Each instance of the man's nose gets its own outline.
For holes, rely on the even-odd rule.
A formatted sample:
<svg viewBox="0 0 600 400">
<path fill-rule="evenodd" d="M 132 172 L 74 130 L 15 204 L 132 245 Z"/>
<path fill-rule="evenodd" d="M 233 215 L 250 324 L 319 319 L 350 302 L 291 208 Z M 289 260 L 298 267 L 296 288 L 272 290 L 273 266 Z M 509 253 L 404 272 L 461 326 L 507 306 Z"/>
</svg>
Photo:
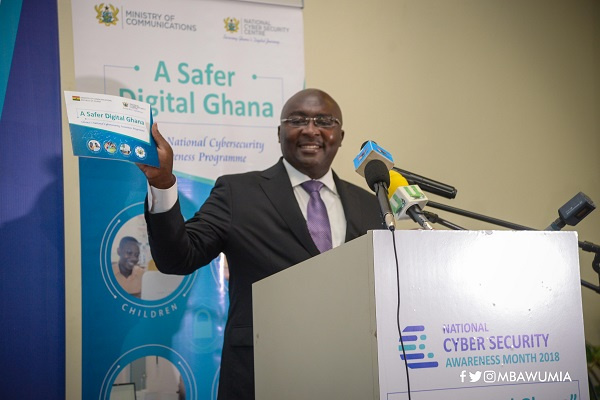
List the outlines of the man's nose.
<svg viewBox="0 0 600 400">
<path fill-rule="evenodd" d="M 321 131 L 320 130 L 315 124 L 313 119 L 309 119 L 307 125 L 303 127 L 303 133 L 315 135 L 320 135 Z"/>
</svg>

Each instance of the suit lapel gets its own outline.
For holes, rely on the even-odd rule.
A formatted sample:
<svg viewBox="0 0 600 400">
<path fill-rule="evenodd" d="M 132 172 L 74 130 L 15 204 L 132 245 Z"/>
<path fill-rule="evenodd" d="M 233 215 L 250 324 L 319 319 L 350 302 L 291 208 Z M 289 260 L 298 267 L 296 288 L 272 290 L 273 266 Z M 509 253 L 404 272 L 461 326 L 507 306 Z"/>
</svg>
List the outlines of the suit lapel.
<svg viewBox="0 0 600 400">
<path fill-rule="evenodd" d="M 311 237 L 304 218 L 296 200 L 288 175 L 281 159 L 278 163 L 262 173 L 262 177 L 266 179 L 260 184 L 264 192 L 277 212 L 286 223 L 293 234 L 312 256 L 320 254 Z"/>
</svg>

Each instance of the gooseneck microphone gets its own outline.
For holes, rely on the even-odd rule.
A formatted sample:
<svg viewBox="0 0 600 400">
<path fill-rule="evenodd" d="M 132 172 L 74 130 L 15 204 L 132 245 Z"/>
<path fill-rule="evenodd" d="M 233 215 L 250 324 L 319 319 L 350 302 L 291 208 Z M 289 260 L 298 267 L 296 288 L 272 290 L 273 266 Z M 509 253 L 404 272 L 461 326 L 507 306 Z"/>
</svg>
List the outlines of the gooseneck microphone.
<svg viewBox="0 0 600 400">
<path fill-rule="evenodd" d="M 375 159 L 370 161 L 365 165 L 364 170 L 365 177 L 368 185 L 376 194 L 379 203 L 382 216 L 387 229 L 391 231 L 395 231 L 395 223 L 394 216 L 389 203 L 387 194 L 390 181 L 389 175 L 389 171 L 385 164 L 379 160 Z"/>
<path fill-rule="evenodd" d="M 407 180 L 410 185 L 418 185 L 424 191 L 438 195 L 448 199 L 454 199 L 457 194 L 457 189 L 453 186 L 442 183 L 405 170 L 394 167 L 392 169 L 397 172 L 401 174 Z"/>
<path fill-rule="evenodd" d="M 546 230 L 560 231 L 565 225 L 574 226 L 578 224 L 582 220 L 590 213 L 595 210 L 596 206 L 588 196 L 581 192 L 580 192 L 571 199 L 558 210 L 559 216 L 551 225 L 546 228 Z"/>
<path fill-rule="evenodd" d="M 366 141 L 361 145 L 361 149 L 353 161 L 356 172 L 366 178 L 367 184 L 376 194 L 380 207 L 382 217 L 387 228 L 391 231 L 395 231 L 395 221 L 387 196 L 387 191 L 390 183 L 388 171 L 393 167 L 393 158 L 391 154 L 382 148 L 373 141 Z"/>
<path fill-rule="evenodd" d="M 390 179 L 393 183 L 389 186 L 388 195 L 393 213 L 396 220 L 408 219 L 409 218 L 420 225 L 423 229 L 430 230 L 434 230 L 427 218 L 423 213 L 422 208 L 426 205 L 428 200 L 424 193 L 422 193 L 418 185 L 408 185 L 407 181 L 402 175 L 395 171 L 389 171 Z"/>
</svg>

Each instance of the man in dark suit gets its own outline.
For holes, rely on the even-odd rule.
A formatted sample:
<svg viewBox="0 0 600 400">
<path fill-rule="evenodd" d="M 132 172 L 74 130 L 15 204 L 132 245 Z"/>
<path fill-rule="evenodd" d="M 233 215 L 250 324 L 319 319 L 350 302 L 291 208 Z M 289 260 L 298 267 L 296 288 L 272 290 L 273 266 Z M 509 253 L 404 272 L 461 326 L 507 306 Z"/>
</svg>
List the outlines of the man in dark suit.
<svg viewBox="0 0 600 400">
<path fill-rule="evenodd" d="M 230 307 L 225 332 L 219 387 L 219 399 L 254 399 L 254 386 L 251 285 L 257 281 L 321 253 L 307 226 L 310 212 L 310 195 L 301 185 L 304 181 L 318 180 L 323 183 L 320 194 L 326 209 L 330 225 L 326 232 L 330 243 L 323 250 L 336 246 L 364 234 L 369 230 L 382 228 L 378 204 L 374 195 L 337 177 L 330 167 L 344 136 L 341 111 L 337 103 L 326 93 L 315 89 L 306 89 L 292 96 L 283 107 L 278 135 L 283 157 L 275 165 L 264 171 L 222 176 L 216 182 L 209 197 L 194 217 L 184 223 L 176 195 L 176 179 L 172 173 L 173 157 L 172 149 L 154 126 L 152 132 L 158 147 L 160 168 L 139 165 L 150 185 L 146 214 L 151 251 L 158 269 L 165 273 L 188 274 L 207 264 L 222 252 L 226 255 L 230 274 L 229 285 Z"/>
</svg>

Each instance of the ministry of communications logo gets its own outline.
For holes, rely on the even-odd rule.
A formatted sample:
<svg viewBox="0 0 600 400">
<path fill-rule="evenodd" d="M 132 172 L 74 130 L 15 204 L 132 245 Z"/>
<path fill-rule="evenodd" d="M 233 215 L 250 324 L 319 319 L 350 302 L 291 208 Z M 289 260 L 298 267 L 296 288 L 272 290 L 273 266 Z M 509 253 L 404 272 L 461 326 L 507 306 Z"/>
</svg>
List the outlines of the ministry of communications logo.
<svg viewBox="0 0 600 400">
<path fill-rule="evenodd" d="M 100 24 L 104 24 L 107 26 L 116 25 L 119 20 L 117 16 L 119 12 L 119 9 L 110 4 L 105 5 L 103 2 L 98 5 L 94 6 L 97 13 L 96 17 Z"/>
<path fill-rule="evenodd" d="M 228 17 L 224 19 L 225 26 L 225 30 L 230 33 L 236 33 L 239 31 L 239 27 L 240 21 L 237 19 Z"/>
</svg>

